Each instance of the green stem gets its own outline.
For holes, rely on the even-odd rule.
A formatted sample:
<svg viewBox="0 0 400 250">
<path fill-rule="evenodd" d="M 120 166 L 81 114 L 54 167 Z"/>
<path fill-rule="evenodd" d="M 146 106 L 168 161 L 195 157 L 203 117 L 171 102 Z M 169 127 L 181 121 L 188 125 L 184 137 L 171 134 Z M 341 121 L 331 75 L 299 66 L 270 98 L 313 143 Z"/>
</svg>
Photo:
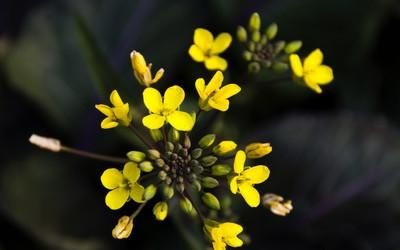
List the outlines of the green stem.
<svg viewBox="0 0 400 250">
<path fill-rule="evenodd" d="M 151 143 L 147 141 L 147 140 L 133 124 L 130 124 L 129 127 L 138 138 L 149 148 L 151 148 L 149 149 L 155 148 Z"/>
<path fill-rule="evenodd" d="M 131 221 L 132 220 L 139 214 L 146 204 L 148 202 L 145 202 L 141 204 L 130 217 Z"/>
<path fill-rule="evenodd" d="M 68 147 L 66 146 L 61 146 L 61 151 L 80 156 L 93 159 L 105 161 L 109 162 L 120 163 L 125 163 L 129 160 L 128 159 L 119 157 L 115 157 L 106 155 L 99 154 L 86 151 Z"/>
</svg>

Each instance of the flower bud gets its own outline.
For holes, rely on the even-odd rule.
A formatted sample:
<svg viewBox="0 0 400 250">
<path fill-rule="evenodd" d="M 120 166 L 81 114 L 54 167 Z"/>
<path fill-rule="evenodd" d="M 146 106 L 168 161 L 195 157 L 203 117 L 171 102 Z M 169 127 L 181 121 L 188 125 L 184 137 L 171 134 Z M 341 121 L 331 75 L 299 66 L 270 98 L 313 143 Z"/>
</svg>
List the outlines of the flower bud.
<svg viewBox="0 0 400 250">
<path fill-rule="evenodd" d="M 165 186 L 162 191 L 163 191 L 163 195 L 164 195 L 166 199 L 171 199 L 173 197 L 174 193 L 174 188 L 170 186 Z"/>
<path fill-rule="evenodd" d="M 210 155 L 208 156 L 202 157 L 200 161 L 203 166 L 209 167 L 213 165 L 217 162 L 218 158 L 214 156 Z"/>
<path fill-rule="evenodd" d="M 164 160 L 160 158 L 160 159 L 155 160 L 155 162 L 156 166 L 160 167 L 164 167 L 165 163 L 165 161 Z"/>
<path fill-rule="evenodd" d="M 287 44 L 284 49 L 286 54 L 291 54 L 297 52 L 302 46 L 302 41 L 298 40 L 294 41 L 293 41 Z"/>
<path fill-rule="evenodd" d="M 133 220 L 128 216 L 122 216 L 118 221 L 117 225 L 116 225 L 112 231 L 112 234 L 113 238 L 117 239 L 121 239 L 128 238 L 130 235 L 132 231 L 133 227 Z"/>
<path fill-rule="evenodd" d="M 220 210 L 221 206 L 220 207 L 220 203 L 216 196 L 208 192 L 202 195 L 202 201 L 210 208 L 216 210 Z"/>
<path fill-rule="evenodd" d="M 149 161 L 144 161 L 139 164 L 139 168 L 144 172 L 150 172 L 154 169 L 153 164 Z"/>
<path fill-rule="evenodd" d="M 195 180 L 192 182 L 192 186 L 198 191 L 201 191 L 202 187 L 201 183 L 197 180 Z"/>
<path fill-rule="evenodd" d="M 168 174 L 164 171 L 162 170 L 158 172 L 158 178 L 163 181 L 164 180 L 166 179 L 167 175 Z"/>
<path fill-rule="evenodd" d="M 146 154 L 142 152 L 138 151 L 129 151 L 127 154 L 128 159 L 137 163 L 139 163 L 146 159 Z"/>
<path fill-rule="evenodd" d="M 158 129 L 152 129 L 154 130 L 149 130 L 150 132 L 150 134 L 152 138 L 155 142 L 161 141 L 163 138 L 163 136 L 160 130 Z"/>
<path fill-rule="evenodd" d="M 174 150 L 174 144 L 173 143 L 168 141 L 165 146 L 165 150 L 168 152 L 173 152 Z"/>
<path fill-rule="evenodd" d="M 204 151 L 200 148 L 196 148 L 191 151 L 191 156 L 194 158 L 192 159 L 197 159 L 201 157 L 202 155 L 202 151 Z"/>
<path fill-rule="evenodd" d="M 272 151 L 272 146 L 271 148 L 270 143 L 250 143 L 252 144 L 247 145 L 245 149 L 245 151 L 247 158 L 251 159 L 255 159 L 260 158 L 268 154 Z"/>
<path fill-rule="evenodd" d="M 168 132 L 168 140 L 172 142 L 176 142 L 179 141 L 180 137 L 180 135 L 179 130 L 178 132 L 175 128 L 171 127 L 171 128 Z"/>
<path fill-rule="evenodd" d="M 211 171 L 212 175 L 217 176 L 222 176 L 226 175 L 230 173 L 232 168 L 229 165 L 225 164 L 220 164 L 212 166 Z"/>
<path fill-rule="evenodd" d="M 274 48 L 274 52 L 275 54 L 279 54 L 285 47 L 286 42 L 284 41 L 278 41 L 277 43 L 276 41 Z"/>
<path fill-rule="evenodd" d="M 261 20 L 259 14 L 256 12 L 252 14 L 249 20 L 249 27 L 250 31 L 255 31 L 260 29 L 261 24 Z"/>
<path fill-rule="evenodd" d="M 267 28 L 265 33 L 269 41 L 270 40 L 271 40 L 275 38 L 277 34 L 278 30 L 278 25 L 275 23 L 271 23 L 273 24 L 270 24 Z"/>
<path fill-rule="evenodd" d="M 144 200 L 148 200 L 152 199 L 155 195 L 157 191 L 157 187 L 155 185 L 151 184 L 152 185 L 147 186 L 144 191 L 143 198 L 144 196 Z"/>
<path fill-rule="evenodd" d="M 237 39 L 241 42 L 246 42 L 247 40 L 247 33 L 246 29 L 242 26 L 239 26 L 237 30 L 236 36 L 237 34 Z"/>
<path fill-rule="evenodd" d="M 183 211 L 189 214 L 190 214 L 193 209 L 193 208 L 192 204 L 188 198 L 185 197 L 180 200 L 180 206 Z"/>
<path fill-rule="evenodd" d="M 202 186 L 205 188 L 214 188 L 218 186 L 219 184 L 218 180 L 214 178 L 210 177 L 206 177 L 202 178 Z"/>
<path fill-rule="evenodd" d="M 288 70 L 289 67 L 287 63 L 279 62 L 274 62 L 272 65 L 271 69 L 275 72 L 278 73 L 282 73 Z"/>
<path fill-rule="evenodd" d="M 148 157 L 153 160 L 155 160 L 161 158 L 160 152 L 158 150 L 154 149 L 150 149 L 148 150 L 147 151 Z"/>
<path fill-rule="evenodd" d="M 156 219 L 160 221 L 164 221 L 168 214 L 168 204 L 165 202 L 157 202 L 153 208 L 153 213 Z"/>
<path fill-rule="evenodd" d="M 248 67 L 248 71 L 251 73 L 258 73 L 260 71 L 261 67 L 259 63 L 257 62 L 253 62 L 249 63 Z"/>
<path fill-rule="evenodd" d="M 203 136 L 200 140 L 198 144 L 199 144 L 200 147 L 204 149 L 209 147 L 214 143 L 216 136 L 215 134 L 209 134 L 204 136 Z"/>
<path fill-rule="evenodd" d="M 253 42 L 258 43 L 261 39 L 261 35 L 259 31 L 257 30 L 255 31 L 253 31 L 251 38 Z"/>
<path fill-rule="evenodd" d="M 243 52 L 243 58 L 247 61 L 251 61 L 253 53 L 251 53 L 251 52 L 246 50 L 246 51 Z"/>
<path fill-rule="evenodd" d="M 188 135 L 185 135 L 183 146 L 187 149 L 189 149 L 191 146 L 191 141 Z"/>
<path fill-rule="evenodd" d="M 213 151 L 216 155 L 221 156 L 226 156 L 232 153 L 236 149 L 237 145 L 234 141 L 221 141 L 218 145 L 214 146 Z"/>
</svg>

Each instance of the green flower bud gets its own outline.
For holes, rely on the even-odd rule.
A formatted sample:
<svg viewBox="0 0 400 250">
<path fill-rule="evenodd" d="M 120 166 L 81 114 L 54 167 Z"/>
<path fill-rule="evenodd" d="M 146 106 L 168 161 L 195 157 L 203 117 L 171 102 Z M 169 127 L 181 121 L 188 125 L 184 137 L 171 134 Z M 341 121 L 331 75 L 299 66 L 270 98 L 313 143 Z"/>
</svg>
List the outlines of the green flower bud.
<svg viewBox="0 0 400 250">
<path fill-rule="evenodd" d="M 199 144 L 200 147 L 204 149 L 204 148 L 208 148 L 209 147 L 214 143 L 216 136 L 215 134 L 209 134 L 204 136 L 200 139 L 200 140 L 198 144 Z"/>
<path fill-rule="evenodd" d="M 158 178 L 161 180 L 165 180 L 167 176 L 167 173 L 165 171 L 161 170 L 158 174 Z"/>
<path fill-rule="evenodd" d="M 211 169 L 211 171 L 212 175 L 217 176 L 222 176 L 226 175 L 230 173 L 232 169 L 230 165 L 224 164 L 217 164 L 219 165 L 214 165 Z"/>
<path fill-rule="evenodd" d="M 201 183 L 197 180 L 194 180 L 192 183 L 193 187 L 198 191 L 201 191 L 202 187 Z"/>
<path fill-rule="evenodd" d="M 243 52 L 243 57 L 246 61 L 250 61 L 252 58 L 253 53 L 251 53 L 251 52 L 246 50 L 246 51 Z"/>
<path fill-rule="evenodd" d="M 256 45 L 253 41 L 249 41 L 251 42 L 248 42 L 248 48 L 250 52 L 254 52 L 255 50 Z"/>
<path fill-rule="evenodd" d="M 176 183 L 176 188 L 179 193 L 183 193 L 185 189 L 185 185 L 182 183 L 178 183 L 177 185 Z"/>
<path fill-rule="evenodd" d="M 205 188 L 214 188 L 218 186 L 219 184 L 218 180 L 214 178 L 210 177 L 206 177 L 202 178 L 202 186 Z"/>
<path fill-rule="evenodd" d="M 191 214 L 191 212 L 193 209 L 192 202 L 191 204 L 190 200 L 185 197 L 180 200 L 180 206 L 183 211 L 189 214 Z"/>
<path fill-rule="evenodd" d="M 159 151 L 155 149 L 149 149 L 148 151 L 147 149 L 148 156 L 150 159 L 155 160 L 160 158 L 161 156 Z"/>
<path fill-rule="evenodd" d="M 161 141 L 163 138 L 163 136 L 160 130 L 158 129 L 154 129 L 156 130 L 149 130 L 150 132 L 150 134 L 152 138 L 155 142 Z"/>
<path fill-rule="evenodd" d="M 255 31 L 260 29 L 261 24 L 261 20 L 259 14 L 256 12 L 252 14 L 249 20 L 249 27 L 250 31 Z"/>
<path fill-rule="evenodd" d="M 252 35 L 251 39 L 252 37 L 252 41 L 255 41 L 253 42 L 258 43 L 261 39 L 261 35 L 259 31 L 257 30 L 255 31 L 253 31 Z"/>
<path fill-rule="evenodd" d="M 257 62 L 252 62 L 248 64 L 248 71 L 251 73 L 258 73 L 260 71 L 261 67 L 259 63 Z"/>
<path fill-rule="evenodd" d="M 234 141 L 221 141 L 218 145 L 214 146 L 213 151 L 216 155 L 221 156 L 226 156 L 232 153 L 236 149 L 237 145 Z"/>
<path fill-rule="evenodd" d="M 237 38 L 240 42 L 246 42 L 247 40 L 247 33 L 246 29 L 242 26 L 238 26 L 237 33 L 236 32 Z"/>
<path fill-rule="evenodd" d="M 210 155 L 208 156 L 202 157 L 200 161 L 203 166 L 209 167 L 213 165 L 217 162 L 218 158 L 214 156 Z"/>
<path fill-rule="evenodd" d="M 175 130 L 177 129 L 171 128 L 168 132 L 168 140 L 174 142 L 180 141 L 179 140 L 180 136 L 179 131 Z"/>
<path fill-rule="evenodd" d="M 191 156 L 195 159 L 197 159 L 201 157 L 202 155 L 202 151 L 204 151 L 200 148 L 196 148 L 191 151 Z"/>
<path fill-rule="evenodd" d="M 202 195 L 202 201 L 210 208 L 216 210 L 220 210 L 220 207 L 221 209 L 220 203 L 216 196 L 215 196 L 212 194 L 207 192 Z"/>
<path fill-rule="evenodd" d="M 274 72 L 278 73 L 282 73 L 288 70 L 289 67 L 287 63 L 280 62 L 276 62 L 272 64 L 272 67 L 271 67 Z"/>
<path fill-rule="evenodd" d="M 302 46 L 302 41 L 298 40 L 297 40 L 290 42 L 285 46 L 284 50 L 286 54 L 291 54 L 297 52 Z"/>
<path fill-rule="evenodd" d="M 191 146 L 191 141 L 189 137 L 189 136 L 186 135 L 184 139 L 184 143 L 183 144 L 184 148 L 189 149 Z"/>
<path fill-rule="evenodd" d="M 146 154 L 142 152 L 138 151 L 129 151 L 127 154 L 128 159 L 137 163 L 139 163 L 146 159 Z"/>
<path fill-rule="evenodd" d="M 155 195 L 157 191 L 157 187 L 154 185 L 153 184 L 149 185 L 149 186 L 145 188 L 143 196 L 145 200 L 148 200 L 152 199 Z"/>
<path fill-rule="evenodd" d="M 166 199 L 171 199 L 174 195 L 174 188 L 170 186 L 165 186 L 163 189 L 163 195 L 164 195 Z"/>
<path fill-rule="evenodd" d="M 266 35 L 265 34 L 261 36 L 261 38 L 260 42 L 262 45 L 266 45 L 268 41 L 268 39 Z"/>
<path fill-rule="evenodd" d="M 161 167 L 163 167 L 165 165 L 165 161 L 164 160 L 160 158 L 161 159 L 156 159 L 155 162 L 156 166 Z"/>
<path fill-rule="evenodd" d="M 156 219 L 160 221 L 164 221 L 168 214 L 168 204 L 165 202 L 157 202 L 153 208 L 153 213 Z"/>
<path fill-rule="evenodd" d="M 265 33 L 269 41 L 270 40 L 271 40 L 275 38 L 277 34 L 278 30 L 278 25 L 275 23 L 271 23 L 273 24 L 270 24 L 267 28 Z"/>
<path fill-rule="evenodd" d="M 275 43 L 274 51 L 275 55 L 279 54 L 285 47 L 285 43 L 286 45 L 285 41 L 279 41 Z"/>
<path fill-rule="evenodd" d="M 174 150 L 174 144 L 173 143 L 168 141 L 165 146 L 165 150 L 168 152 L 173 152 Z"/>
<path fill-rule="evenodd" d="M 144 161 L 140 163 L 139 166 L 140 169 L 145 172 L 150 172 L 154 169 L 153 164 L 149 161 Z"/>
</svg>

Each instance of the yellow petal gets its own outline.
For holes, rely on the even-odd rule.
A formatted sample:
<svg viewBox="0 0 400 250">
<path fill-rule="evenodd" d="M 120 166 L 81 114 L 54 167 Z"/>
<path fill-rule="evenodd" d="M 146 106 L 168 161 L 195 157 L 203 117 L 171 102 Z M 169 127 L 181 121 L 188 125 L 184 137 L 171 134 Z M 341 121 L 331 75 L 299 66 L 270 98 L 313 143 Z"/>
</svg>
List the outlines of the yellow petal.
<svg viewBox="0 0 400 250">
<path fill-rule="evenodd" d="M 322 64 L 323 59 L 323 55 L 320 49 L 317 49 L 313 51 L 305 58 L 304 63 L 304 71 L 307 72 L 313 70 Z"/>
<path fill-rule="evenodd" d="M 143 199 L 144 189 L 145 191 L 144 187 L 137 183 L 131 185 L 130 195 L 131 199 L 138 203 L 142 203 L 146 200 Z"/>
<path fill-rule="evenodd" d="M 196 45 L 204 52 L 208 51 L 211 47 L 213 43 L 213 37 L 212 33 L 205 29 L 201 28 L 197 28 L 194 33 L 194 44 Z"/>
<path fill-rule="evenodd" d="M 315 82 L 313 78 L 312 79 L 308 73 L 306 76 L 305 74 L 304 81 L 306 85 L 317 93 L 319 94 L 322 93 L 322 90 L 317 83 L 318 82 Z"/>
<path fill-rule="evenodd" d="M 165 117 L 157 114 L 151 114 L 144 117 L 143 117 L 142 121 L 143 125 L 150 129 L 158 129 L 162 127 L 164 125 L 165 121 Z"/>
<path fill-rule="evenodd" d="M 319 66 L 314 70 L 309 73 L 308 72 L 308 77 L 309 77 L 315 82 L 321 85 L 322 84 L 326 84 L 330 83 L 333 79 L 333 71 L 331 67 L 324 65 L 320 65 L 322 66 Z"/>
<path fill-rule="evenodd" d="M 160 114 L 162 109 L 163 109 L 162 98 L 160 93 L 157 89 L 153 88 L 146 88 L 143 92 L 143 98 L 145 106 L 149 109 L 149 111 L 153 113 Z"/>
<path fill-rule="evenodd" d="M 196 45 L 194 44 L 195 45 L 191 45 L 188 52 L 192 59 L 197 62 L 203 62 L 205 60 L 205 56 L 203 51 Z"/>
<path fill-rule="evenodd" d="M 105 188 L 110 189 L 110 190 L 119 187 L 123 180 L 123 177 L 122 172 L 115 168 L 108 168 L 110 169 L 106 169 L 101 176 L 101 182 Z"/>
<path fill-rule="evenodd" d="M 175 85 L 171 87 L 170 87 L 165 91 L 164 98 L 164 106 L 163 104 L 164 109 L 171 111 L 177 110 L 183 101 L 185 97 L 185 93 L 183 89 L 179 86 Z"/>
<path fill-rule="evenodd" d="M 289 58 L 291 67 L 293 72 L 295 75 L 296 76 L 300 78 L 303 77 L 303 68 L 302 63 L 299 56 L 296 54 L 291 54 Z"/>
<path fill-rule="evenodd" d="M 227 69 L 228 65 L 227 61 L 225 59 L 218 56 L 212 56 L 208 58 L 207 58 L 205 62 L 205 65 L 208 70 L 220 70 L 224 71 Z"/>
<path fill-rule="evenodd" d="M 113 90 L 110 95 L 110 102 L 116 107 L 121 106 L 125 105 L 124 104 L 119 94 L 118 94 L 117 90 Z"/>
<path fill-rule="evenodd" d="M 269 176 L 270 173 L 269 168 L 263 165 L 259 165 L 250 168 L 243 171 L 241 175 L 245 178 L 249 179 L 249 182 L 252 184 L 258 184 L 263 182 L 267 180 Z"/>
<path fill-rule="evenodd" d="M 241 91 L 241 88 L 236 84 L 229 84 L 224 86 L 215 94 L 214 98 L 218 99 L 221 98 L 226 99 L 231 97 L 234 95 L 235 95 Z"/>
<path fill-rule="evenodd" d="M 243 227 L 241 225 L 234 223 L 230 222 L 226 222 L 221 224 L 220 223 L 219 227 L 222 231 L 223 237 L 232 238 L 230 237 L 235 237 L 243 231 Z"/>
<path fill-rule="evenodd" d="M 202 78 L 198 78 L 195 83 L 195 86 L 201 100 L 202 99 L 207 99 L 207 95 L 205 93 L 205 80 Z"/>
<path fill-rule="evenodd" d="M 133 69 L 137 72 L 142 75 L 143 73 L 144 75 L 147 70 L 147 65 L 145 59 L 142 54 L 136 51 L 133 51 L 130 56 L 131 56 L 131 61 Z"/>
<path fill-rule="evenodd" d="M 237 237 L 233 237 L 231 238 L 225 238 L 225 240 L 226 244 L 232 247 L 241 247 L 243 245 L 243 241 Z"/>
<path fill-rule="evenodd" d="M 243 171 L 246 158 L 246 155 L 244 151 L 243 150 L 239 150 L 236 154 L 235 156 L 234 163 L 234 172 L 238 174 L 239 174 Z"/>
<path fill-rule="evenodd" d="M 234 176 L 236 177 L 232 177 L 228 178 L 229 186 L 230 184 L 230 189 L 233 194 L 236 194 L 238 189 L 238 185 L 237 182 L 238 176 Z"/>
<path fill-rule="evenodd" d="M 214 250 L 226 250 L 226 244 L 221 240 L 217 241 L 215 241 L 212 243 L 213 249 Z"/>
<path fill-rule="evenodd" d="M 107 193 L 105 200 L 107 206 L 111 209 L 115 210 L 120 208 L 125 204 L 128 199 L 129 195 L 129 190 L 125 188 L 117 188 Z"/>
<path fill-rule="evenodd" d="M 114 115 L 112 110 L 111 107 L 108 106 L 103 104 L 99 104 L 95 105 L 95 108 L 105 115 L 110 117 L 110 116 L 112 117 Z"/>
<path fill-rule="evenodd" d="M 136 183 L 140 176 L 140 169 L 137 165 L 136 163 L 132 162 L 128 162 L 124 165 L 123 172 L 123 176 L 131 182 L 129 183 Z"/>
<path fill-rule="evenodd" d="M 104 119 L 103 119 L 101 123 L 101 128 L 104 129 L 108 129 L 113 128 L 118 126 L 118 122 L 116 122 L 112 117 L 108 117 Z"/>
<path fill-rule="evenodd" d="M 211 98 L 208 102 L 209 106 L 220 111 L 224 112 L 228 110 L 229 108 L 229 100 L 225 99 L 219 99 Z"/>
<path fill-rule="evenodd" d="M 246 182 L 242 182 L 244 183 L 239 184 L 239 189 L 240 193 L 246 202 L 250 207 L 255 207 L 259 206 L 260 202 L 260 196 L 258 192 L 253 186 Z"/>
<path fill-rule="evenodd" d="M 212 78 L 207 85 L 205 89 L 205 94 L 207 97 L 213 92 L 219 90 L 220 86 L 221 87 L 224 77 L 222 72 L 221 71 L 217 71 L 213 76 Z"/>
<path fill-rule="evenodd" d="M 117 119 L 123 122 L 123 125 L 128 126 L 131 120 L 130 116 L 129 115 L 129 105 L 130 104 L 126 103 L 122 106 L 121 106 L 114 108 L 113 109 L 114 114 Z"/>
<path fill-rule="evenodd" d="M 156 72 L 156 74 L 151 82 L 153 83 L 151 84 L 153 84 L 159 81 L 162 77 L 164 73 L 164 69 L 162 68 L 160 69 Z"/>
<path fill-rule="evenodd" d="M 227 49 L 230 45 L 232 41 L 232 38 L 230 34 L 228 33 L 221 33 L 216 37 L 214 42 L 212 45 L 210 53 L 213 54 L 217 54 L 221 53 Z"/>
<path fill-rule="evenodd" d="M 174 127 L 176 130 L 183 131 L 189 131 L 193 128 L 194 122 L 194 120 L 191 115 L 185 112 L 181 111 L 176 111 L 167 117 L 168 124 L 169 122 L 173 128 Z"/>
</svg>

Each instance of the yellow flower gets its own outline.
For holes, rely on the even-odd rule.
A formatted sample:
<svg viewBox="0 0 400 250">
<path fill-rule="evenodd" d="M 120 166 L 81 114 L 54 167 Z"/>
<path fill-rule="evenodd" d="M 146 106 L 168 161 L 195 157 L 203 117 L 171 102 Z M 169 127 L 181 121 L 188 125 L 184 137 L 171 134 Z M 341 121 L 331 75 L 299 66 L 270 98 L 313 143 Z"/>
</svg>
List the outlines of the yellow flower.
<svg viewBox="0 0 400 250">
<path fill-rule="evenodd" d="M 324 85 L 328 84 L 332 81 L 334 77 L 332 68 L 326 65 L 322 65 L 323 59 L 323 54 L 320 49 L 317 49 L 312 52 L 305 58 L 303 64 L 301 61 L 299 55 L 295 54 L 290 55 L 290 64 L 295 78 L 303 81 L 307 86 L 313 90 L 318 93 L 323 93 L 319 85 Z"/>
<path fill-rule="evenodd" d="M 255 159 L 260 158 L 272 152 L 272 148 L 270 145 L 270 143 L 252 143 L 248 145 L 247 145 L 245 149 L 246 155 L 249 159 Z"/>
<path fill-rule="evenodd" d="M 211 230 L 211 236 L 213 247 L 214 250 L 224 250 L 226 249 L 226 245 L 233 247 L 239 247 L 243 245 L 243 241 L 236 236 L 241 233 L 244 229 L 239 224 L 228 222 L 225 223 L 220 223 L 217 227 L 213 227 Z"/>
<path fill-rule="evenodd" d="M 193 36 L 194 43 L 189 49 L 189 54 L 195 62 L 204 62 L 205 66 L 208 70 L 220 70 L 225 71 L 228 65 L 227 61 L 223 58 L 219 57 L 218 55 L 226 50 L 230 46 L 232 39 L 231 35 L 228 33 L 222 33 L 218 35 L 215 39 L 210 31 L 202 28 L 197 28 L 194 33 L 194 38 Z"/>
<path fill-rule="evenodd" d="M 236 154 L 234 161 L 234 175 L 230 176 L 229 179 L 230 189 L 233 194 L 236 194 L 239 190 L 239 192 L 250 207 L 255 207 L 259 206 L 260 202 L 260 195 L 258 191 L 252 186 L 255 184 L 259 184 L 267 180 L 269 176 L 270 171 L 266 166 L 262 165 L 251 167 L 244 167 L 246 156 L 245 151 L 239 150 Z"/>
<path fill-rule="evenodd" d="M 177 85 L 167 88 L 164 94 L 164 99 L 158 90 L 153 88 L 146 88 L 143 93 L 144 104 L 150 112 L 150 114 L 144 117 L 142 121 L 145 126 L 150 129 L 158 129 L 162 127 L 166 122 L 176 129 L 182 131 L 190 131 L 194 124 L 194 120 L 191 115 L 185 112 L 177 110 L 185 98 L 185 93 L 183 89 Z"/>
<path fill-rule="evenodd" d="M 153 208 L 153 213 L 156 219 L 160 221 L 164 221 L 168 214 L 168 204 L 165 202 L 157 202 Z"/>
<path fill-rule="evenodd" d="M 101 177 L 101 181 L 104 187 L 110 190 L 106 196 L 105 201 L 107 206 L 111 209 L 115 210 L 120 208 L 128 201 L 129 197 L 135 201 L 135 202 L 142 203 L 144 202 L 143 197 L 144 187 L 137 183 L 140 176 L 140 170 L 135 162 L 129 162 L 125 164 L 122 172 L 115 168 L 110 168 L 104 171 Z"/>
<path fill-rule="evenodd" d="M 117 91 L 118 90 L 113 90 L 110 95 L 110 102 L 112 103 L 114 107 L 110 107 L 106 105 L 102 104 L 99 104 L 95 105 L 95 108 L 105 115 L 107 116 L 101 123 L 101 128 L 106 129 L 114 128 L 120 124 L 124 126 L 129 126 L 130 123 L 132 119 L 129 112 L 129 104 L 127 103 L 123 103 L 123 102 Z"/>
<path fill-rule="evenodd" d="M 228 98 L 232 97 L 241 91 L 241 89 L 238 85 L 233 83 L 226 85 L 221 88 L 222 83 L 224 78 L 222 71 L 217 71 L 207 85 L 205 85 L 205 80 L 202 78 L 198 78 L 195 83 L 196 88 L 199 95 L 199 105 L 202 110 L 208 111 L 212 109 L 216 109 L 222 111 L 227 111 L 229 107 L 229 102 Z"/>
<path fill-rule="evenodd" d="M 216 155 L 221 156 L 225 156 L 231 153 L 236 149 L 237 145 L 234 141 L 221 141 L 220 143 L 213 148 L 213 151 Z"/>
<path fill-rule="evenodd" d="M 139 82 L 142 85 L 148 87 L 153 84 L 160 80 L 164 73 L 164 69 L 162 68 L 159 69 L 153 79 L 151 71 L 152 64 L 151 63 L 147 64 L 142 54 L 136 51 L 132 51 L 130 55 L 132 67 L 136 78 Z"/>
</svg>

